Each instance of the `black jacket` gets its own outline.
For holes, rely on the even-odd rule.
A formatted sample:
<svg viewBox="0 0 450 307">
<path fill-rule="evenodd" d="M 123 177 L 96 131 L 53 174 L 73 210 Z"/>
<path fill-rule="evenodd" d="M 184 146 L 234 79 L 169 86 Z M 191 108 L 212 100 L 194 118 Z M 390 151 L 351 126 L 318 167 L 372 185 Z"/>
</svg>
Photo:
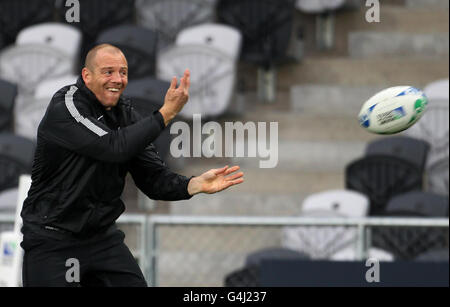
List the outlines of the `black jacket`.
<svg viewBox="0 0 450 307">
<path fill-rule="evenodd" d="M 127 173 L 131 173 L 137 187 L 151 199 L 171 201 L 187 199 L 191 197 L 187 192 L 188 178 L 171 172 L 160 158 L 151 142 L 156 139 L 165 126 L 161 113 L 156 112 L 151 116 L 143 118 L 134 110 L 130 101 L 121 97 L 117 105 L 108 112 L 86 86 L 80 77 L 76 84 L 64 87 L 55 94 L 39 126 L 37 144 L 32 174 L 32 186 L 24 203 L 21 215 L 24 222 L 23 233 L 29 229 L 54 228 L 81 236 L 93 234 L 114 224 L 115 220 L 124 212 L 125 206 L 121 199 Z"/>
</svg>

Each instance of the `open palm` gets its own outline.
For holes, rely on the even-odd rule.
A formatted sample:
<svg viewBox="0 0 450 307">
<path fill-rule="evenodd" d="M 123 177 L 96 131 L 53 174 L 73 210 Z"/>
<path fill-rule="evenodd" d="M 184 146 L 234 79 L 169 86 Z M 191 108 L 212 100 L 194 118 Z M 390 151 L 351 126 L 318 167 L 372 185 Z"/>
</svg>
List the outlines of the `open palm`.
<svg viewBox="0 0 450 307">
<path fill-rule="evenodd" d="M 203 174 L 197 178 L 200 185 L 200 189 L 202 193 L 213 194 L 224 190 L 234 185 L 244 182 L 243 178 L 244 174 L 242 172 L 234 173 L 240 169 L 239 165 L 231 168 L 227 166 L 221 169 L 213 169 Z"/>
</svg>

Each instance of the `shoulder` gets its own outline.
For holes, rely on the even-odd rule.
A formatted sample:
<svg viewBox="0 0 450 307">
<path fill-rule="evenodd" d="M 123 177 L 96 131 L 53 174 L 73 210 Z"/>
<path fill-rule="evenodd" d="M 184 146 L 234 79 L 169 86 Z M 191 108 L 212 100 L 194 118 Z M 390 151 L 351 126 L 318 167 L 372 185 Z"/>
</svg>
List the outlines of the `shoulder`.
<svg viewBox="0 0 450 307">
<path fill-rule="evenodd" d="M 49 114 L 57 117 L 62 116 L 66 116 L 70 115 L 73 117 L 78 115 L 79 117 L 80 112 L 88 112 L 87 105 L 79 91 L 78 87 L 75 85 L 69 85 L 62 88 L 56 92 L 52 98 L 48 108 Z"/>
</svg>

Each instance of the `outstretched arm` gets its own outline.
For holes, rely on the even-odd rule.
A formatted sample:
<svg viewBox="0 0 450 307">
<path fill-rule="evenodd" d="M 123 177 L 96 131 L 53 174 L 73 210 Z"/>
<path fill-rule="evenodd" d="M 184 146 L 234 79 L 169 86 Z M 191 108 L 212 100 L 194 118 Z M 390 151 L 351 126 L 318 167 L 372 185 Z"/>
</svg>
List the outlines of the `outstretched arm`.
<svg viewBox="0 0 450 307">
<path fill-rule="evenodd" d="M 244 182 L 244 172 L 234 173 L 240 169 L 239 165 L 231 168 L 227 166 L 221 169 L 213 169 L 205 173 L 198 177 L 195 177 L 191 179 L 188 185 L 188 193 L 192 196 L 200 193 L 213 194 L 224 190 L 234 185 L 240 184 Z"/>
</svg>

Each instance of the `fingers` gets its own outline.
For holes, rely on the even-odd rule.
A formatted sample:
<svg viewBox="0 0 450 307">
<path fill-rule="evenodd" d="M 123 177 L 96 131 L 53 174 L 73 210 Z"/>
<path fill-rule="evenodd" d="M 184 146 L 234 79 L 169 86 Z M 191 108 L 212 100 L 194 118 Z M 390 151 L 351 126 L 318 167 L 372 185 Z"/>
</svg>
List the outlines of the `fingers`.
<svg viewBox="0 0 450 307">
<path fill-rule="evenodd" d="M 171 83 L 169 90 L 170 89 L 176 89 L 177 83 L 177 77 L 173 77 Z"/>
<path fill-rule="evenodd" d="M 213 170 L 215 175 L 219 175 L 225 172 L 228 168 L 228 166 L 224 166 L 226 167 L 219 169 L 215 169 Z"/>
<path fill-rule="evenodd" d="M 181 80 L 179 89 L 185 90 L 189 89 L 190 85 L 190 73 L 189 69 L 185 69 L 187 70 L 184 73 L 184 75 Z"/>
<path fill-rule="evenodd" d="M 235 172 L 241 168 L 239 166 L 235 166 L 231 168 L 230 167 L 227 171 L 226 169 L 225 175 L 228 175 L 234 172 Z"/>
<path fill-rule="evenodd" d="M 228 181 L 232 181 L 243 177 L 244 175 L 244 173 L 242 172 L 235 174 L 227 177 L 226 180 Z"/>
<path fill-rule="evenodd" d="M 244 178 L 240 178 L 232 181 L 229 181 L 226 185 L 224 189 L 227 189 L 232 186 L 240 184 L 244 182 Z"/>
</svg>

